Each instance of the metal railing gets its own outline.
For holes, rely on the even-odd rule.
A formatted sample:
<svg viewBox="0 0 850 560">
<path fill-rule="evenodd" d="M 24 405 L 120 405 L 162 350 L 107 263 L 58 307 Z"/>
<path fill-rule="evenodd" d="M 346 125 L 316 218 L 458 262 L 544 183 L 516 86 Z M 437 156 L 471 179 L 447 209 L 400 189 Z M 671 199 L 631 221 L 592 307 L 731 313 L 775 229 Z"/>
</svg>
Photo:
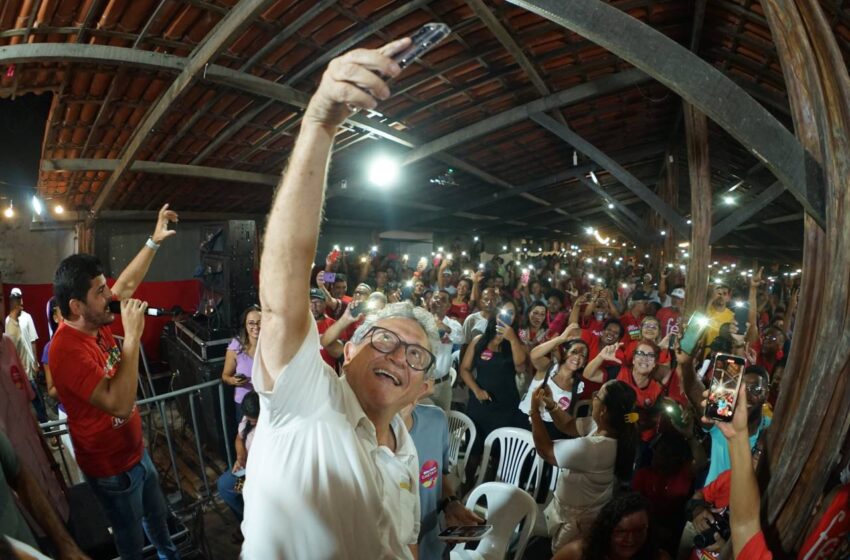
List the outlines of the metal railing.
<svg viewBox="0 0 850 560">
<path fill-rule="evenodd" d="M 140 399 L 136 403 L 142 419 L 147 448 L 155 463 L 165 455 L 159 449 L 161 436 L 165 441 L 170 466 L 160 478 L 163 485 L 172 477 L 177 493 L 166 494 L 175 513 L 181 521 L 196 528 L 194 537 L 199 546 L 207 548 L 203 528 L 203 511 L 215 498 L 207 473 L 208 457 L 213 441 L 202 442 L 202 433 L 209 433 L 209 426 L 202 427 L 199 418 L 198 399 L 213 398 L 218 401 L 215 410 L 222 429 L 227 468 L 232 468 L 233 462 L 232 442 L 228 436 L 225 394 L 221 379 L 216 379 L 192 386 Z M 57 439 L 63 474 L 69 488 L 75 485 L 73 452 Z M 68 434 L 67 418 L 40 424 L 44 438 L 52 438 Z M 188 496 L 184 475 L 188 470 L 177 468 L 180 462 L 190 466 L 191 472 L 198 475 L 202 485 L 193 496 Z M 172 535 L 176 545 L 178 538 L 190 539 L 190 531 L 184 526 Z M 194 453 L 187 456 L 183 443 L 187 438 L 193 440 Z M 153 390 L 153 385 L 149 383 L 147 388 L 142 378 L 144 374 L 139 377 L 142 396 L 147 393 L 146 388 Z M 154 550 L 150 544 L 144 551 L 146 557 Z M 191 468 L 192 463 L 197 466 L 197 472 Z"/>
</svg>

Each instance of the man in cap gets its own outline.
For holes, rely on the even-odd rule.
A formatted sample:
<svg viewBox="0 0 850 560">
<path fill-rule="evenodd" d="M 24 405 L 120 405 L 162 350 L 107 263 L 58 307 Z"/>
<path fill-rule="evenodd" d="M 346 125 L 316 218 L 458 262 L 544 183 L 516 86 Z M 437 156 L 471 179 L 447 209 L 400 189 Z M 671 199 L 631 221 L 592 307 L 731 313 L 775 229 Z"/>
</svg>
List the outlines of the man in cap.
<svg viewBox="0 0 850 560">
<path fill-rule="evenodd" d="M 663 308 L 656 314 L 661 326 L 661 334 L 663 339 L 673 332 L 678 332 L 679 328 L 678 324 L 680 320 L 684 302 L 685 292 L 683 288 L 679 287 L 670 292 L 670 297 L 671 305 Z"/>
</svg>

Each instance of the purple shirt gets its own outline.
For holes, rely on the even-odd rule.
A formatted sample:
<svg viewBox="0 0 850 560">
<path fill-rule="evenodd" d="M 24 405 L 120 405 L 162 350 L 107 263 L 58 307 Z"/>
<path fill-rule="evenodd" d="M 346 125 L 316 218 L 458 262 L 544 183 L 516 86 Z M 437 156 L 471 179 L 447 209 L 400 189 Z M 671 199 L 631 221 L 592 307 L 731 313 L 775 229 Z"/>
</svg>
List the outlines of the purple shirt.
<svg viewBox="0 0 850 560">
<path fill-rule="evenodd" d="M 235 373 L 238 375 L 243 375 L 250 380 L 252 376 L 253 358 L 242 350 L 242 346 L 238 339 L 234 338 L 227 347 L 227 350 L 236 352 L 236 369 Z M 254 390 L 253 386 L 250 382 L 245 385 L 235 387 L 234 394 L 234 401 L 240 404 L 246 394 Z"/>
</svg>

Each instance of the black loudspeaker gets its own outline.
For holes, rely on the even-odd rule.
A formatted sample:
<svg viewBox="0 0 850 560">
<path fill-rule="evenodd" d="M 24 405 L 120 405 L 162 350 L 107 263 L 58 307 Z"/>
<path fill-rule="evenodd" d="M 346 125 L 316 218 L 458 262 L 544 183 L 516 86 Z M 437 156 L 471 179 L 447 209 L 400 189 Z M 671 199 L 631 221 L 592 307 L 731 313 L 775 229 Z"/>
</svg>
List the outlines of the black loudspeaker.
<svg viewBox="0 0 850 560">
<path fill-rule="evenodd" d="M 201 265 L 204 294 L 199 310 L 208 315 L 212 327 L 220 329 L 238 329 L 238 323 L 242 313 L 247 307 L 258 303 L 258 294 L 255 276 L 258 260 L 257 227 L 253 220 L 231 220 L 229 221 L 205 225 L 203 229 L 203 241 L 200 248 Z"/>
<path fill-rule="evenodd" d="M 223 399 L 225 410 L 225 425 L 222 426 L 218 386 L 199 390 L 194 399 L 197 428 L 202 444 L 206 451 L 214 453 L 223 462 L 227 463 L 225 437 L 231 446 L 231 452 L 236 453 L 232 446 L 235 435 L 235 427 L 233 405 L 233 388 L 228 385 L 223 385 L 224 394 Z M 207 362 L 201 360 L 183 344 L 171 337 L 162 337 L 164 353 L 171 369 L 174 373 L 173 391 L 220 379 L 223 361 Z M 189 397 L 186 395 L 177 397 L 178 410 L 186 423 L 191 425 L 192 419 Z"/>
</svg>

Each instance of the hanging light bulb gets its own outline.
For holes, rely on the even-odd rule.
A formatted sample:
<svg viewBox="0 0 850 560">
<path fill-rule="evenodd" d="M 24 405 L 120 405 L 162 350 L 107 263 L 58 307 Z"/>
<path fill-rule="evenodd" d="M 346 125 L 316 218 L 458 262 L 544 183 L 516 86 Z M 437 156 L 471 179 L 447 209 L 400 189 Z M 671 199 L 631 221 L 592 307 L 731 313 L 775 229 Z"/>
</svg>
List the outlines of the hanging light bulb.
<svg viewBox="0 0 850 560">
<path fill-rule="evenodd" d="M 13 202 L 12 204 L 11 200 L 9 206 L 5 209 L 3 213 L 5 217 L 10 219 L 14 217 L 15 214 L 13 206 Z"/>
<path fill-rule="evenodd" d="M 64 212 L 64 208 L 61 204 L 57 204 L 54 208 L 54 212 L 59 215 L 63 214 Z"/>
</svg>

